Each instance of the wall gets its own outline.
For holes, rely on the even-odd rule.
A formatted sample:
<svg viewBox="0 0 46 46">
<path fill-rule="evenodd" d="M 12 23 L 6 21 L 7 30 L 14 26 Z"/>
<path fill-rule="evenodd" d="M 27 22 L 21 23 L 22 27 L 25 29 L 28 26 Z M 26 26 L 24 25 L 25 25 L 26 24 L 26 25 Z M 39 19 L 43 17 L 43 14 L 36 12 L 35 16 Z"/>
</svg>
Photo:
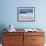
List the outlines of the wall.
<svg viewBox="0 0 46 46">
<path fill-rule="evenodd" d="M 40 27 L 38 26 L 45 28 L 46 28 L 46 20 L 45 22 L 46 18 L 46 12 L 45 14 L 46 10 L 46 5 L 45 7 L 46 1 L 38 0 L 19 0 L 21 1 L 17 0 L 1 0 L 1 11 L 0 20 L 0 24 L 2 24 L 6 26 L 10 24 L 12 24 L 17 28 L 23 28 L 36 27 Z M 17 7 L 26 7 L 24 6 L 29 7 L 35 7 L 35 22 L 17 22 Z"/>
</svg>

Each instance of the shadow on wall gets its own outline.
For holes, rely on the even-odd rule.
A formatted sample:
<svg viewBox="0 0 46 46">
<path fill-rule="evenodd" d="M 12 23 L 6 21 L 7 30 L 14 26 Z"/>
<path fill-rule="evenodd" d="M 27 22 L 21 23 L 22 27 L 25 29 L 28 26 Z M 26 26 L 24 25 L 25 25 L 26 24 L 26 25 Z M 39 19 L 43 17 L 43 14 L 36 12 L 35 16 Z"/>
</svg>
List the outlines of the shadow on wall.
<svg viewBox="0 0 46 46">
<path fill-rule="evenodd" d="M 6 27 L 5 26 L 4 24 L 0 24 L 0 43 L 2 43 L 2 35 L 3 37 L 2 32 L 4 32 L 7 30 L 2 30 Z"/>
</svg>

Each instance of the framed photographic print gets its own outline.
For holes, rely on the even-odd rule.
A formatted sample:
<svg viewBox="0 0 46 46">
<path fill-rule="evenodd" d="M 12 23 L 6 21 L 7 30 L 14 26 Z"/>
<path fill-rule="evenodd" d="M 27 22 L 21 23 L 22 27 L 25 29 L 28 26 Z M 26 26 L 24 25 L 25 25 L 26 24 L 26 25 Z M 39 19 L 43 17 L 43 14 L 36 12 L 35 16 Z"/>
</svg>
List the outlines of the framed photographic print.
<svg viewBox="0 0 46 46">
<path fill-rule="evenodd" d="M 17 10 L 17 20 L 21 22 L 34 22 L 35 20 L 35 7 L 18 7 Z"/>
</svg>

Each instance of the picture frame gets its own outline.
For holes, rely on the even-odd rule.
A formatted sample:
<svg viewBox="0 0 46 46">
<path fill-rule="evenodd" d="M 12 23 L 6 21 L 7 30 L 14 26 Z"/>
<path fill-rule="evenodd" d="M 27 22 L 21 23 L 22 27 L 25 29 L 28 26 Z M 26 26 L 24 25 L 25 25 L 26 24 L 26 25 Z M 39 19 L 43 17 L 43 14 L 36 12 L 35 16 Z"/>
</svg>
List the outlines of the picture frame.
<svg viewBox="0 0 46 46">
<path fill-rule="evenodd" d="M 35 7 L 18 7 L 17 10 L 17 21 L 22 22 L 34 22 L 35 20 Z"/>
</svg>

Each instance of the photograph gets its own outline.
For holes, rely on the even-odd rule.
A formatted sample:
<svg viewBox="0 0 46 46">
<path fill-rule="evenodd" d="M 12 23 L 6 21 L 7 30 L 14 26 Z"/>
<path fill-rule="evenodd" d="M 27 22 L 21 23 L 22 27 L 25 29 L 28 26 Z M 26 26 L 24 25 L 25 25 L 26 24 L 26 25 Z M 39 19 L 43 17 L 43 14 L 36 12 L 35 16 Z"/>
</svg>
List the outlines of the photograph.
<svg viewBox="0 0 46 46">
<path fill-rule="evenodd" d="M 25 21 L 23 22 L 28 21 L 26 22 L 30 21 L 28 22 L 35 21 L 35 7 L 18 7 L 17 10 L 17 20 L 20 21 Z"/>
<path fill-rule="evenodd" d="M 46 5 L 45 7 L 46 3 L 46 0 L 0 0 L 0 46 L 46 46 Z"/>
</svg>

